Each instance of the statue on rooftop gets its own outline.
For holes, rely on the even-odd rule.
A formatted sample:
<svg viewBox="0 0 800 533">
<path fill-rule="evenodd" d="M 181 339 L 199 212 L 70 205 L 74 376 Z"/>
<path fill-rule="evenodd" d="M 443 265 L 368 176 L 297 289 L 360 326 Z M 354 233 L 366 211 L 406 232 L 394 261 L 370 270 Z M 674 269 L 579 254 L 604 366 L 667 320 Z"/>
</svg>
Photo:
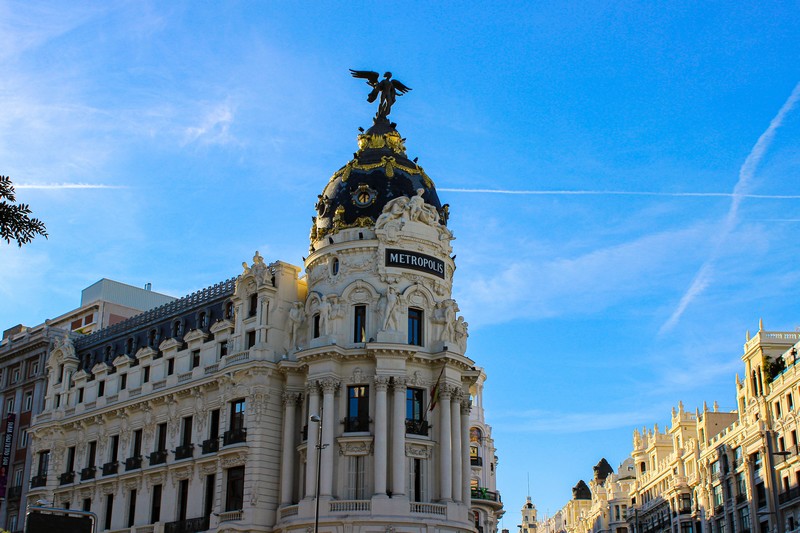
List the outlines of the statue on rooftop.
<svg viewBox="0 0 800 533">
<path fill-rule="evenodd" d="M 380 100 L 378 110 L 375 117 L 375 122 L 386 121 L 397 96 L 401 96 L 411 90 L 400 81 L 392 79 L 392 72 L 385 72 L 383 80 L 379 80 L 379 73 L 372 71 L 362 71 L 350 69 L 351 74 L 354 78 L 365 79 L 367 84 L 373 88 L 367 98 L 368 102 L 374 102 L 380 94 Z"/>
</svg>

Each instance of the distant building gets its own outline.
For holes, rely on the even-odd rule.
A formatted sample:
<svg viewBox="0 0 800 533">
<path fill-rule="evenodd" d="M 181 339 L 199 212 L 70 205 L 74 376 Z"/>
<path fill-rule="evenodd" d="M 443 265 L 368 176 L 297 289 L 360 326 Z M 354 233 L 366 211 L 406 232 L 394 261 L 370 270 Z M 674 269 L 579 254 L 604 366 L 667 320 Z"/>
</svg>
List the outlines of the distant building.
<svg viewBox="0 0 800 533">
<path fill-rule="evenodd" d="M 169 533 L 193 531 L 303 533 L 313 530 L 316 516 L 324 533 L 423 532 L 496 533 L 503 506 L 495 485 L 497 460 L 490 428 L 482 417 L 483 371 L 466 355 L 467 325 L 452 297 L 453 261 L 447 204 L 441 205 L 433 183 L 420 166 L 406 157 L 404 140 L 389 121 L 380 121 L 359 136 L 355 157 L 333 175 L 318 198 L 304 268 L 279 261 L 267 262 L 257 253 L 240 275 L 82 338 L 58 343 L 51 353 L 44 411 L 37 417 L 32 448 L 35 458 L 29 502 L 44 498 L 57 506 L 93 511 L 99 518 L 99 531 Z"/>
<path fill-rule="evenodd" d="M 80 307 L 33 327 L 18 325 L 4 331 L 0 347 L 0 394 L 3 412 L 3 433 L 6 437 L 2 468 L 0 468 L 0 495 L 4 498 L 0 504 L 0 525 L 12 532 L 22 530 L 30 473 L 30 458 L 28 436 L 32 417 L 41 411 L 46 387 L 45 367 L 48 354 L 66 335 L 73 339 L 136 315 L 149 308 L 174 300 L 168 296 L 103 278 L 82 291 Z"/>
<path fill-rule="evenodd" d="M 538 527 L 538 523 L 536 507 L 533 504 L 530 496 L 528 496 L 525 503 L 522 508 L 521 513 L 521 518 L 522 522 L 519 526 L 520 533 L 537 533 Z"/>
</svg>

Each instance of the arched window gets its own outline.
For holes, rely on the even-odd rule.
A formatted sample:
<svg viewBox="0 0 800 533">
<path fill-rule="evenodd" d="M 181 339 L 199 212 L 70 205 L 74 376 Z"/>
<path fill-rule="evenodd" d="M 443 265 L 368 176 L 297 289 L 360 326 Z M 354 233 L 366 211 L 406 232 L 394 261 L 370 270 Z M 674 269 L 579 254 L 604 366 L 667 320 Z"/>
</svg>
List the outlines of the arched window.
<svg viewBox="0 0 800 533">
<path fill-rule="evenodd" d="M 233 320 L 234 318 L 234 306 L 233 302 L 226 302 L 225 307 L 224 318 L 228 320 Z"/>
<path fill-rule="evenodd" d="M 333 258 L 331 265 L 331 275 L 336 276 L 339 272 L 340 263 L 338 258 Z"/>
</svg>

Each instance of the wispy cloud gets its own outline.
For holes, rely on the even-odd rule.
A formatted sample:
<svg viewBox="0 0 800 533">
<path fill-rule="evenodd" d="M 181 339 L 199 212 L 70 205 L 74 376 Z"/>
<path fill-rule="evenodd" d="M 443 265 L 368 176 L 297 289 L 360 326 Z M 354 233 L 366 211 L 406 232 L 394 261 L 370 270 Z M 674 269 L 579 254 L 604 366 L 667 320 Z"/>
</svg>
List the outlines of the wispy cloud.
<svg viewBox="0 0 800 533">
<path fill-rule="evenodd" d="M 194 142 L 199 142 L 203 144 L 227 144 L 235 140 L 229 130 L 234 118 L 234 112 L 229 103 L 223 103 L 215 106 L 207 111 L 203 119 L 199 125 L 186 128 L 185 133 L 184 144 L 188 144 Z"/>
<path fill-rule="evenodd" d="M 77 183 L 61 183 L 39 184 L 31 184 L 23 183 L 14 185 L 15 189 L 35 189 L 48 190 L 71 189 L 124 189 L 128 186 L 101 184 Z"/>
<path fill-rule="evenodd" d="M 710 254 L 698 270 L 689 287 L 681 298 L 678 305 L 668 319 L 659 330 L 659 335 L 668 332 L 676 325 L 687 308 L 708 286 L 712 280 L 713 265 L 721 253 L 722 246 L 725 242 L 737 223 L 739 208 L 743 199 L 747 197 L 746 189 L 750 184 L 757 167 L 770 145 L 775 135 L 776 130 L 780 127 L 785 117 L 793 108 L 800 97 L 800 83 L 798 83 L 788 98 L 757 141 L 740 168 L 738 180 L 733 190 L 731 204 L 723 223 L 722 229 L 716 236 L 715 242 Z"/>
<path fill-rule="evenodd" d="M 440 188 L 436 189 L 441 192 L 468 193 L 495 194 L 524 195 L 577 195 L 590 195 L 647 196 L 670 197 L 715 197 L 763 199 L 800 199 L 800 195 L 772 195 L 739 193 L 735 191 L 730 193 L 714 192 L 667 192 L 645 191 L 619 191 L 597 190 L 509 190 L 487 189 L 447 188 Z"/>
</svg>

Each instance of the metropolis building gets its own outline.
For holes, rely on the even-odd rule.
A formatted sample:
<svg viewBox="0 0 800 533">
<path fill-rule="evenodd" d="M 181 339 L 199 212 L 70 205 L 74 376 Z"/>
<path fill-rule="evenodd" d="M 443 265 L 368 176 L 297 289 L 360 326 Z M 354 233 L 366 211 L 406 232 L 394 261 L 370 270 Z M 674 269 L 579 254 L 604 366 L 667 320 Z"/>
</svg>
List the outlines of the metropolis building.
<svg viewBox="0 0 800 533">
<path fill-rule="evenodd" d="M 495 484 L 496 458 L 490 428 L 483 419 L 482 394 L 485 373 L 466 355 L 467 325 L 452 297 L 453 262 L 447 205 L 442 205 L 430 177 L 407 156 L 403 139 L 391 122 L 382 117 L 359 136 L 355 157 L 333 174 L 318 197 L 304 269 L 281 261 L 267 262 L 257 253 L 240 275 L 81 338 L 57 343 L 47 363 L 48 382 L 43 413 L 35 417 L 32 442 L 33 466 L 28 503 L 44 500 L 57 507 L 91 511 L 97 515 L 99 531 L 142 533 L 206 531 L 235 532 L 311 532 L 316 526 L 325 533 L 424 532 L 495 532 L 503 509 Z"/>
</svg>

